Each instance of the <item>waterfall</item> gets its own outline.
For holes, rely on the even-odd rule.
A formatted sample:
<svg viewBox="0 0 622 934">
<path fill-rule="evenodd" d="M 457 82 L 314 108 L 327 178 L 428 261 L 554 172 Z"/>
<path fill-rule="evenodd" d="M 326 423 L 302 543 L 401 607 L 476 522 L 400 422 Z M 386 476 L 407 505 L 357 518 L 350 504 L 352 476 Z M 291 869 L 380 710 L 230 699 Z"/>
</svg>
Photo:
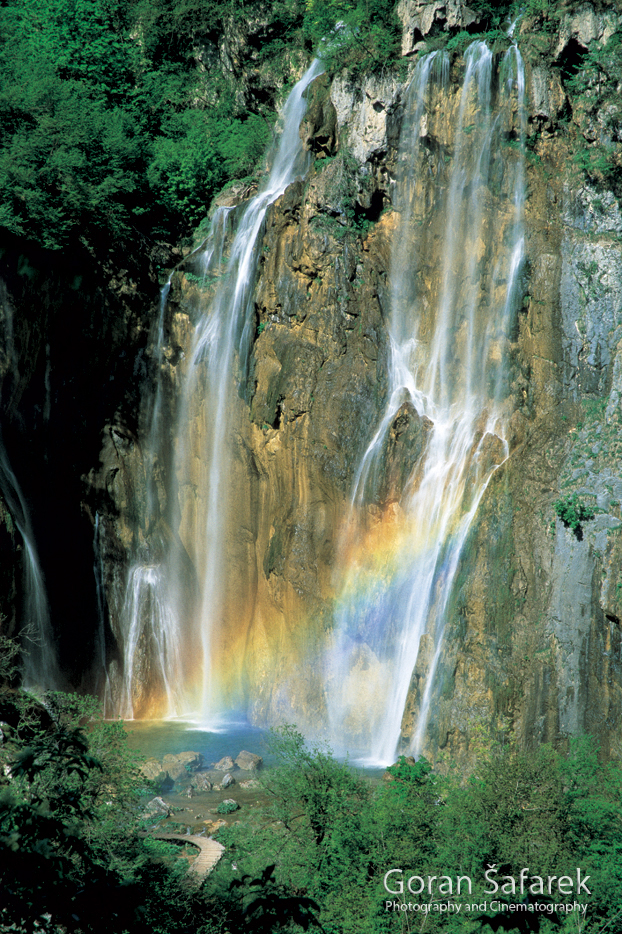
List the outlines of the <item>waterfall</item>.
<svg viewBox="0 0 622 934">
<path fill-rule="evenodd" d="M 96 512 L 94 526 L 93 549 L 93 571 L 95 583 L 96 599 L 98 623 L 96 637 L 96 663 L 98 674 L 98 682 L 95 690 L 102 701 L 103 716 L 105 717 L 111 714 L 113 709 L 112 702 L 111 686 L 106 648 L 106 605 L 103 562 L 100 544 L 100 514 Z"/>
<path fill-rule="evenodd" d="M 23 684 L 26 689 L 59 690 L 64 682 L 58 665 L 44 579 L 40 564 L 28 507 L 20 485 L 11 466 L 0 428 L 0 491 L 22 540 L 23 600 L 21 611 L 22 672 Z M 0 326 L 2 330 L 0 345 L 0 377 L 9 376 L 8 382 L 13 390 L 19 384 L 18 358 L 15 348 L 12 307 L 7 295 L 5 283 L 0 281 Z M 44 379 L 45 399 L 43 410 L 44 419 L 49 418 L 50 398 L 50 349 L 46 344 L 46 366 Z"/>
<path fill-rule="evenodd" d="M 26 689 L 57 690 L 61 688 L 63 681 L 57 662 L 46 591 L 31 524 L 29 511 L 18 481 L 11 466 L 0 434 L 0 490 L 22 539 L 23 547 L 23 604 L 21 626 L 23 657 L 22 670 L 23 684 Z"/>
<path fill-rule="evenodd" d="M 258 265 L 258 242 L 267 210 L 294 180 L 306 174 L 309 156 L 304 151 L 298 130 L 306 109 L 305 90 L 323 69 L 316 60 L 291 92 L 283 109 L 283 128 L 268 177 L 254 198 L 241 210 L 221 208 L 215 212 L 202 260 L 204 298 L 201 302 L 192 346 L 183 363 L 176 410 L 173 445 L 163 436 L 161 415 L 164 395 L 160 374 L 147 422 L 146 456 L 148 524 L 127 578 L 119 621 L 123 671 L 118 711 L 126 718 L 154 710 L 145 688 L 160 696 L 159 714 L 176 715 L 192 711 L 213 722 L 229 705 L 221 700 L 214 644 L 221 617 L 225 525 L 228 507 L 226 485 L 229 460 L 230 409 L 240 384 L 244 384 L 255 327 L 252 293 Z M 162 294 L 154 351 L 159 375 L 163 369 L 164 320 L 167 292 Z M 224 253 L 232 214 L 237 214 L 237 228 L 226 258 Z M 158 481 L 167 474 L 166 504 L 162 505 Z M 164 451 L 174 450 L 167 470 L 163 470 Z"/>
<path fill-rule="evenodd" d="M 483 42 L 474 42 L 465 53 L 463 87 L 452 108 L 446 86 L 448 66 L 444 52 L 420 58 L 406 97 L 398 158 L 395 204 L 399 217 L 392 252 L 389 385 L 387 408 L 358 468 L 352 496 L 351 515 L 342 548 L 345 566 L 325 672 L 328 717 L 335 744 L 342 745 L 344 734 L 374 762 L 393 762 L 399 749 L 419 756 L 423 749 L 437 666 L 442 652 L 446 610 L 469 529 L 490 478 L 509 453 L 505 436 L 508 342 L 524 248 L 524 76 L 521 56 L 514 44 L 502 58 L 497 82 L 492 54 Z M 396 494 L 382 501 L 388 444 L 405 422 L 419 433 L 421 451 Z M 366 505 L 381 502 L 382 520 L 366 521 Z"/>
</svg>

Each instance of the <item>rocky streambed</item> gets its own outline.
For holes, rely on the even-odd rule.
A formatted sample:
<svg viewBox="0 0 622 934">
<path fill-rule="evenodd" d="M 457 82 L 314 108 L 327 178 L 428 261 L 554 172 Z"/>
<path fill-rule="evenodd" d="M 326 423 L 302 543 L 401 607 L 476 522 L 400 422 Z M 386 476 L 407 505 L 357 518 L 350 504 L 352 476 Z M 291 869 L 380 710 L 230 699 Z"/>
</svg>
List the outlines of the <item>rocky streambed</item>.
<svg viewBox="0 0 622 934">
<path fill-rule="evenodd" d="M 238 819 L 240 812 L 251 806 L 266 803 L 267 797 L 258 778 L 258 774 L 263 765 L 263 759 L 257 754 L 243 750 L 236 757 L 226 756 L 215 762 L 207 762 L 202 754 L 192 751 L 166 755 L 161 759 L 151 757 L 145 760 L 141 767 L 142 774 L 154 783 L 155 796 L 146 805 L 143 815 L 157 830 L 210 836 L 220 828 Z"/>
</svg>

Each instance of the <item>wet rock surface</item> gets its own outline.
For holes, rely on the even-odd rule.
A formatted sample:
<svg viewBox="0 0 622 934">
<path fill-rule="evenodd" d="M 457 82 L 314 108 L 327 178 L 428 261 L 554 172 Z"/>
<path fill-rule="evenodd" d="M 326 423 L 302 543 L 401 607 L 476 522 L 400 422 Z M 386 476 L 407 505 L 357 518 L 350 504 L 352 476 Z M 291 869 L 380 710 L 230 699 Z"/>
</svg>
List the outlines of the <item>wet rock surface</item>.
<svg viewBox="0 0 622 934">
<path fill-rule="evenodd" d="M 610 519 L 589 527 L 579 543 L 559 524 L 552 506 L 565 488 L 605 500 L 619 473 L 613 438 L 621 395 L 619 296 L 622 292 L 619 207 L 614 197 L 578 182 L 567 170 L 570 156 L 559 130 L 567 95 L 557 71 L 536 57 L 528 63 L 529 125 L 539 157 L 527 163 L 529 194 L 526 210 L 528 276 L 509 348 L 509 457 L 491 479 L 467 543 L 448 610 L 446 641 L 440 664 L 425 751 L 433 757 L 445 749 L 468 762 L 470 737 L 478 723 L 495 733 L 511 724 L 521 742 L 562 741 L 566 733 L 594 729 L 603 742 L 621 708 L 617 622 L 621 615 L 616 566 L 619 555 L 618 507 L 604 506 Z M 330 623 L 338 542 L 357 465 L 382 411 L 387 389 L 390 243 L 397 224 L 392 183 L 404 85 L 389 76 L 367 78 L 356 87 L 343 78 L 314 82 L 303 135 L 315 161 L 305 180 L 293 183 L 267 213 L 254 299 L 256 326 L 246 381 L 233 405 L 236 414 L 227 495 L 235 505 L 226 530 L 227 592 L 236 595 L 223 624 L 221 650 L 245 671 L 249 716 L 256 723 L 276 722 L 292 714 L 283 694 L 295 695 L 298 725 L 311 729 L 324 715 L 324 692 L 305 665 Z M 390 513 L 399 521 L 401 497 L 418 486 L 418 469 L 432 426 L 405 401 L 386 436 L 383 474 L 376 477 L 369 521 Z M 471 13 L 460 3 L 401 3 L 408 53 L 433 28 L 469 27 Z M 586 399 L 608 398 L 608 416 L 598 415 L 609 438 L 599 453 L 583 457 L 588 473 L 574 477 L 570 462 L 588 434 L 572 434 Z M 115 457 L 125 463 L 110 488 L 120 510 L 114 526 L 120 543 L 130 537 L 123 525 L 140 465 L 134 449 L 117 442 Z M 423 639 L 402 724 L 404 744 L 411 738 L 433 650 Z M 434 154 L 452 152 L 451 119 L 445 125 L 431 113 L 419 129 L 434 170 Z M 567 22 L 560 44 L 606 34 L 607 23 L 587 17 Z M 482 470 L 502 464 L 508 451 L 498 435 L 479 437 Z M 418 222 L 423 243 L 443 238 L 422 186 Z M 423 272 L 422 290 L 434 294 L 441 273 L 440 261 Z M 175 305 L 180 346 L 192 332 Z M 450 86 L 444 108 L 455 115 L 459 98 Z M 234 762 L 207 779 L 219 788 Z M 421 304 L 423 334 L 431 332 L 426 303 Z M 360 647 L 360 666 L 373 665 L 373 654 Z M 171 294 L 192 294 L 182 276 Z M 595 421 L 589 435 L 590 451 L 599 445 Z"/>
<path fill-rule="evenodd" d="M 151 758 L 142 765 L 143 774 L 155 782 L 161 793 L 148 802 L 142 816 L 161 832 L 178 833 L 184 834 L 189 833 L 210 836 L 229 823 L 239 819 L 239 812 L 249 808 L 265 805 L 270 800 L 259 781 L 254 776 L 262 759 L 256 754 L 242 750 L 236 758 L 251 767 L 244 769 L 237 767 L 235 777 L 215 767 L 184 773 L 174 784 L 168 774 L 162 770 L 163 763 L 175 758 L 184 761 L 196 761 L 197 753 L 183 753 L 176 756 L 165 756 L 162 762 Z M 216 767 L 233 761 L 233 757 L 228 756 L 217 762 Z M 192 754 L 196 759 L 188 760 Z M 231 798 L 232 790 L 236 799 Z"/>
<path fill-rule="evenodd" d="M 563 12 L 551 55 L 534 54 L 528 62 L 526 265 L 522 302 L 509 338 L 508 459 L 493 475 L 472 528 L 447 613 L 447 628 L 425 750 L 434 758 L 442 750 L 469 762 L 480 726 L 494 736 L 511 729 L 524 746 L 543 741 L 564 744 L 571 733 L 592 732 L 607 752 L 615 748 L 622 716 L 621 567 L 622 221 L 616 194 L 577 173 L 569 140 L 576 133 L 588 150 L 606 137 L 615 150 L 610 113 L 590 114 L 583 103 L 571 108 L 564 71 L 594 43 L 602 44 L 621 19 L 617 8 L 585 3 Z M 247 369 L 230 394 L 235 427 L 226 492 L 236 511 L 227 517 L 224 542 L 229 600 L 216 641 L 220 656 L 232 660 L 231 697 L 248 692 L 247 712 L 256 723 L 287 721 L 294 697 L 303 729 L 325 715 L 323 687 L 308 674 L 331 624 L 335 588 L 333 572 L 356 469 L 382 412 L 387 392 L 390 246 L 397 222 L 393 193 L 396 171 L 395 149 L 404 107 L 404 77 L 386 74 L 354 81 L 321 77 L 312 86 L 302 133 L 313 160 L 306 176 L 290 186 L 266 216 L 252 310 L 255 323 Z M 170 463 L 159 462 L 153 470 L 160 519 L 151 526 L 143 520 L 150 466 L 145 460 L 145 411 L 139 418 L 139 391 L 156 385 L 147 334 L 157 313 L 155 265 L 173 269 L 182 252 L 160 243 L 136 275 L 120 257 L 107 261 L 74 288 L 77 277 L 93 267 L 91 256 L 74 257 L 61 271 L 57 257 L 28 255 L 33 276 L 22 275 L 28 245 L 12 244 L 2 257 L 0 378 L 7 417 L 3 440 L 18 454 L 15 468 L 29 479 L 24 494 L 36 509 L 54 612 L 64 625 L 57 642 L 68 680 L 103 692 L 95 628 L 84 627 L 84 607 L 96 621 L 92 544 L 95 524 L 99 530 L 102 592 L 107 595 L 106 647 L 110 679 L 120 678 L 118 612 L 127 582 L 129 557 L 149 548 L 153 563 L 175 543 L 179 578 L 191 604 L 197 579 L 191 544 L 165 521 Z M 369 516 L 398 515 L 404 489 L 414 489 L 431 426 L 405 402 L 392 422 Z M 190 266 L 174 275 L 167 309 L 163 423 L 169 424 L 200 306 Z M 220 770 L 175 757 L 144 763 L 147 778 L 218 797 L 226 774 L 251 793 L 253 767 L 232 759 Z M 425 36 L 477 26 L 467 6 L 457 0 L 401 0 L 404 53 L 412 56 Z M 5 506 L 0 503 L 1 609 L 12 628 L 21 586 L 20 540 Z M 404 743 L 410 738 L 430 662 L 431 646 L 423 638 L 402 725 Z M 599 511 L 578 536 L 561 522 L 554 503 L 573 492 Z M 429 176 L 454 150 L 454 139 L 435 130 L 431 112 L 417 129 L 428 153 Z M 262 36 L 262 17 L 239 33 L 231 28 L 221 54 L 227 71 L 236 74 L 250 36 Z M 144 639 L 135 660 L 143 685 L 134 699 L 138 710 L 148 710 L 162 689 L 144 659 Z M 422 185 L 419 215 L 422 241 L 443 244 Z M 493 434 L 481 446 L 485 465 L 500 464 L 506 452 Z M 230 206 L 250 198 L 254 189 L 239 184 L 219 199 Z M 192 511 L 193 488 L 175 500 L 169 515 Z M 458 101 L 453 78 L 442 107 L 455 116 Z M 439 268 L 424 269 L 422 290 L 435 291 Z M 354 664 L 368 671 L 374 654 L 361 646 Z M 60 456 L 53 471 L 47 471 L 51 437 Z M 249 78 L 239 92 L 249 100 L 257 90 Z M 424 334 L 431 329 L 424 302 L 419 306 Z M 63 550 L 48 528 L 64 531 Z M 89 582 L 66 587 L 68 565 L 75 580 Z"/>
</svg>

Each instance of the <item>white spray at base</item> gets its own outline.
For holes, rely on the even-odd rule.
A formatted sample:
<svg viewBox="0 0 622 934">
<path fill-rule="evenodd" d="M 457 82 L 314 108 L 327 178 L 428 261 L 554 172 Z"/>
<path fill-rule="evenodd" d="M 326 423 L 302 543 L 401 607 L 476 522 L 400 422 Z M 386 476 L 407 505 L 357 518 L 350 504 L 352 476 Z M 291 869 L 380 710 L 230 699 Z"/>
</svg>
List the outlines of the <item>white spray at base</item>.
<svg viewBox="0 0 622 934">
<path fill-rule="evenodd" d="M 132 718 L 147 668 L 152 680 L 160 681 L 166 694 L 166 716 L 197 714 L 206 722 L 215 723 L 226 713 L 213 664 L 214 636 L 220 624 L 223 595 L 224 531 L 228 507 L 227 496 L 229 406 L 246 371 L 255 328 L 252 294 L 259 261 L 258 245 L 267 211 L 292 182 L 306 173 L 310 156 L 304 150 L 299 131 L 306 108 L 304 92 L 323 69 L 316 60 L 291 92 L 283 109 L 283 128 L 268 177 L 252 201 L 241 211 L 224 273 L 223 252 L 231 208 L 216 210 L 203 258 L 204 275 L 220 280 L 212 297 L 202 309 L 180 389 L 176 421 L 175 453 L 171 473 L 176 490 L 169 489 L 169 500 L 177 499 L 178 513 L 168 512 L 167 521 L 179 527 L 179 542 L 168 545 L 165 554 L 156 559 L 147 546 L 129 570 L 120 621 L 123 667 L 121 700 L 118 709 L 122 717 Z M 195 567 L 199 593 L 197 604 L 188 612 L 188 588 L 184 584 L 184 558 Z M 154 452 L 160 441 L 154 420 L 146 448 Z M 160 412 L 161 392 L 158 386 L 152 412 Z M 155 492 L 149 493 L 152 509 L 155 505 Z M 198 680 L 198 691 L 190 688 Z"/>
<path fill-rule="evenodd" d="M 340 747 L 346 734 L 368 762 L 384 764 L 394 761 L 398 751 L 419 755 L 423 749 L 452 588 L 471 524 L 490 478 L 509 453 L 504 433 L 508 338 L 514 314 L 524 247 L 524 71 L 518 48 L 512 45 L 501 61 L 496 96 L 492 54 L 483 42 L 474 42 L 465 53 L 465 75 L 454 119 L 453 152 L 434 153 L 429 127 L 444 119 L 437 102 L 448 99 L 446 54 L 436 52 L 419 60 L 407 97 L 399 149 L 395 206 L 400 215 L 394 237 L 391 272 L 392 295 L 388 402 L 380 424 L 360 464 L 352 494 L 351 539 L 367 503 L 373 502 L 382 474 L 387 435 L 401 409 L 425 418 L 426 447 L 391 514 L 399 517 L 391 545 L 375 555 L 356 552 L 345 572 L 326 669 L 327 706 L 333 740 Z"/>
</svg>

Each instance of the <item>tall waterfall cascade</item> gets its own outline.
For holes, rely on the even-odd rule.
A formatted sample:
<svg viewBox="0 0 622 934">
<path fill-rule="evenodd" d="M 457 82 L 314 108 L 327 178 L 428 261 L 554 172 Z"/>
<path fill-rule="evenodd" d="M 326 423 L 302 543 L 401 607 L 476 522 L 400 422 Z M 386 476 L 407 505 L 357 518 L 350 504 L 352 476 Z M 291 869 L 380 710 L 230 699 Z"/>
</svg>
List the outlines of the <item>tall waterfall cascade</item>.
<svg viewBox="0 0 622 934">
<path fill-rule="evenodd" d="M 226 488 L 230 402 L 245 371 L 255 329 L 252 295 L 258 265 L 258 243 L 267 210 L 295 179 L 305 176 L 310 156 L 304 151 L 299 131 L 306 108 L 305 91 L 323 69 L 316 60 L 291 92 L 283 109 L 283 127 L 267 179 L 242 212 L 224 208 L 216 210 L 201 259 L 205 295 L 178 393 L 173 450 L 167 452 L 160 425 L 164 391 L 158 379 L 147 419 L 147 526 L 144 539 L 129 570 L 118 612 L 122 658 L 118 697 L 112 708 L 123 717 L 197 715 L 211 724 L 227 712 L 221 708 L 218 674 L 213 664 L 213 638 L 220 625 L 224 552 L 223 533 L 228 507 Z M 176 491 L 163 505 L 159 502 L 157 478 L 165 460 Z M 160 358 L 165 339 L 163 319 L 169 284 L 163 289 L 155 339 L 155 358 Z M 228 240 L 232 223 L 237 229 L 229 245 Z M 205 498 L 197 493 L 207 490 Z"/>
<path fill-rule="evenodd" d="M 387 407 L 358 468 L 343 549 L 343 575 L 332 642 L 326 654 L 327 711 L 334 743 L 343 746 L 343 735 L 372 762 L 391 763 L 399 751 L 419 755 L 423 749 L 437 666 L 442 651 L 446 609 L 471 523 L 490 478 L 509 453 L 505 438 L 507 353 L 523 253 L 524 155 L 524 72 L 518 47 L 510 47 L 495 72 L 492 54 L 483 42 L 474 42 L 465 53 L 463 81 L 455 112 L 446 110 L 448 63 L 445 53 L 433 53 L 419 61 L 406 97 L 399 150 L 395 205 L 399 215 L 392 252 L 389 387 Z M 417 421 L 426 446 L 402 488 L 400 499 L 385 506 L 382 520 L 365 525 L 365 504 L 374 502 L 383 473 L 388 436 L 400 417 Z M 452 153 L 446 145 L 453 127 Z"/>
<path fill-rule="evenodd" d="M 377 764 L 393 761 L 397 752 L 424 752 L 451 597 L 475 514 L 492 476 L 507 457 L 509 351 L 519 296 L 523 251 L 525 96 L 523 63 L 516 44 L 499 58 L 478 40 L 465 51 L 460 87 L 450 84 L 447 52 L 421 55 L 402 100 L 402 118 L 390 217 L 391 252 L 385 313 L 388 335 L 386 403 L 377 424 L 370 423 L 345 510 L 332 569 L 332 618 L 321 625 L 323 643 L 309 646 L 290 624 L 296 652 L 283 651 L 282 681 L 274 686 L 274 709 L 295 723 L 302 703 L 285 659 L 297 657 L 317 709 L 318 732 L 328 736 L 336 750 L 347 750 Z M 142 461 L 145 477 L 142 515 L 128 565 L 112 586 L 104 586 L 106 522 L 98 517 L 95 570 L 101 616 L 105 595 L 119 648 L 103 679 L 107 712 L 129 717 L 183 716 L 216 726 L 237 711 L 251 711 L 264 672 L 280 674 L 264 618 L 252 645 L 254 672 L 245 672 L 247 644 L 227 638 L 227 620 L 237 615 L 236 595 L 228 577 L 230 519 L 236 508 L 229 481 L 234 458 L 236 419 L 249 418 L 244 395 L 257 332 L 254 297 L 266 212 L 310 167 L 300 134 L 306 91 L 322 69 L 316 61 L 291 92 L 284 109 L 282 130 L 265 183 L 247 204 L 216 209 L 201 252 L 200 285 L 193 307 L 181 311 L 178 324 L 189 335 L 169 385 L 163 377 L 167 364 L 166 310 L 172 279 L 165 285 L 152 339 L 156 377 L 145 409 Z M 405 425 L 413 441 L 411 461 L 388 481 L 391 444 Z M 235 699 L 224 683 L 236 665 L 239 690 Z M 98 650 L 104 658 L 106 637 L 102 623 Z"/>
</svg>

